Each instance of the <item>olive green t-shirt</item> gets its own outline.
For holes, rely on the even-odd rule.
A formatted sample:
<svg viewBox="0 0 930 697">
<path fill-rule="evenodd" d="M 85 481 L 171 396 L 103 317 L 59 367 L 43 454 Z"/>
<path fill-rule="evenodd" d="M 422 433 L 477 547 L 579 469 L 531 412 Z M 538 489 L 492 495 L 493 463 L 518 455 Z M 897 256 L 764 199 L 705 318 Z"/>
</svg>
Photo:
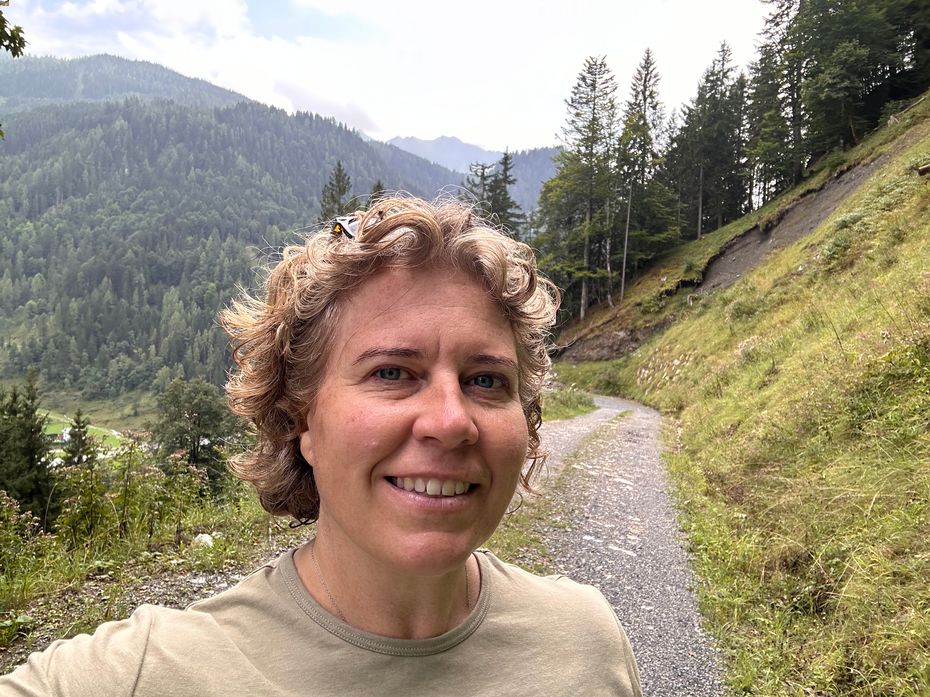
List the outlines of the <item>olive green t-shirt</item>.
<svg viewBox="0 0 930 697">
<path fill-rule="evenodd" d="M 69 697 L 194 697 L 358 695 L 606 695 L 641 696 L 637 671 L 630 645 L 606 599 L 595 589 L 560 577 L 541 578 L 504 563 L 485 550 L 478 552 L 482 586 L 476 606 L 463 624 L 438 637 L 420 640 L 392 639 L 360 631 L 332 616 L 314 601 L 297 576 L 292 551 L 257 570 L 232 589 L 181 611 L 144 604 L 127 620 L 102 624 L 94 634 L 56 642 L 0 681 L 0 697 L 54 696 Z"/>
</svg>

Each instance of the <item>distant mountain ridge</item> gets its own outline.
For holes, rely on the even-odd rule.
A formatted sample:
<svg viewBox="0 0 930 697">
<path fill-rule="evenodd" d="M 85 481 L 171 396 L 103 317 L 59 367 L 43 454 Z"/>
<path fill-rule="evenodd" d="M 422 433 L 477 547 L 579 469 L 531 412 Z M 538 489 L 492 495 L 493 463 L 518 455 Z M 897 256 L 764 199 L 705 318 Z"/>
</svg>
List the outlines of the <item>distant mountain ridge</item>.
<svg viewBox="0 0 930 697">
<path fill-rule="evenodd" d="M 397 137 L 387 140 L 388 144 L 393 145 L 435 163 L 464 174 L 469 172 L 469 168 L 472 163 L 478 162 L 490 164 L 499 160 L 502 152 L 485 150 L 479 146 L 463 142 L 456 137 L 448 136 L 441 136 L 431 140 L 426 140 L 414 137 Z"/>
<path fill-rule="evenodd" d="M 77 101 L 119 101 L 129 97 L 170 99 L 180 104 L 202 107 L 225 107 L 244 101 L 252 101 L 243 95 L 217 86 L 200 79 L 187 77 L 154 63 L 132 60 L 105 54 L 69 59 L 50 57 L 22 57 L 14 60 L 4 52 L 0 57 L 0 108 L 5 113 L 51 104 L 67 103 Z"/>
<path fill-rule="evenodd" d="M 455 137 L 442 136 L 435 139 L 427 140 L 411 137 L 397 137 L 390 139 L 388 143 L 430 161 L 463 174 L 462 181 L 473 163 L 481 163 L 490 165 L 499 161 L 504 153 L 498 151 L 486 150 L 477 145 L 466 143 Z M 542 183 L 555 175 L 556 168 L 552 158 L 560 151 L 558 147 L 546 147 L 513 152 L 515 184 L 511 188 L 511 194 L 525 213 L 536 208 Z"/>
</svg>

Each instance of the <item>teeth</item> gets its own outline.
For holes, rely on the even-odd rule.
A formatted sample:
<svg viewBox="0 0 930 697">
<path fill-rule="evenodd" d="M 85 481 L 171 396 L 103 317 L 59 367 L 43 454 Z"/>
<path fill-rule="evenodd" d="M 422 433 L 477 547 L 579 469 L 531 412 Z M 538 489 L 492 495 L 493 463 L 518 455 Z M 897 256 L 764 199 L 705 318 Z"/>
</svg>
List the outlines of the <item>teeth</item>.
<svg viewBox="0 0 930 697">
<path fill-rule="evenodd" d="M 424 493 L 429 496 L 450 496 L 461 495 L 465 493 L 470 489 L 470 485 L 466 482 L 454 480 L 442 480 L 433 478 L 429 479 L 405 477 L 391 477 L 390 480 L 394 485 L 407 491 L 420 493 Z"/>
</svg>

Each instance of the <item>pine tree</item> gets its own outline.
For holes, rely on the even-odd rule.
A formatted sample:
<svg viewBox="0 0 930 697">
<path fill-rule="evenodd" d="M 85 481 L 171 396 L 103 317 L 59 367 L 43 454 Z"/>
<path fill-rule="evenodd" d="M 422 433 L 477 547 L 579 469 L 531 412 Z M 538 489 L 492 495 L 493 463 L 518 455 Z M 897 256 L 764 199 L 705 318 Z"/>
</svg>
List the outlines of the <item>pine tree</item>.
<svg viewBox="0 0 930 697">
<path fill-rule="evenodd" d="M 688 224 L 699 238 L 710 224 L 718 227 L 745 213 L 749 204 L 748 164 L 746 158 L 746 80 L 744 75 L 734 76 L 730 49 L 724 42 L 710 67 L 703 74 L 696 96 L 682 110 L 682 122 L 671 138 L 666 158 L 668 171 L 679 178 L 676 188 L 686 209 Z"/>
<path fill-rule="evenodd" d="M 95 464 L 98 456 L 98 446 L 96 440 L 89 432 L 90 421 L 79 408 L 75 414 L 68 432 L 68 439 L 65 443 L 63 450 L 62 462 L 63 466 L 85 465 L 91 467 Z"/>
<path fill-rule="evenodd" d="M 622 120 L 623 125 L 616 154 L 617 188 L 623 195 L 611 229 L 622 233 L 619 243 L 611 245 L 619 259 L 622 298 L 628 268 L 634 268 L 674 244 L 678 236 L 675 226 L 675 199 L 663 181 L 656 176 L 661 159 L 659 148 L 664 117 L 658 89 L 660 78 L 651 50 L 647 49 L 632 79 L 629 97 L 625 105 Z"/>
<path fill-rule="evenodd" d="M 576 307 L 582 320 L 590 301 L 591 280 L 607 279 L 609 275 L 609 216 L 612 193 L 611 186 L 612 176 L 611 153 L 617 137 L 616 81 L 603 57 L 588 57 L 566 103 L 568 114 L 562 134 L 563 148 L 555 158 L 558 171 L 555 178 L 544 185 L 540 200 L 541 242 L 552 268 L 566 277 L 561 281 L 565 291 L 562 304 L 569 309 Z M 578 281 L 581 285 L 576 297 L 574 286 Z M 609 286 L 604 285 L 605 293 L 609 293 Z"/>
<path fill-rule="evenodd" d="M 792 152 L 790 126 L 784 105 L 783 92 L 786 88 L 781 62 L 776 50 L 770 43 L 760 45 L 758 59 L 752 64 L 747 107 L 748 113 L 747 155 L 751 174 L 751 192 L 757 205 L 763 205 L 792 184 L 796 155 Z"/>
<path fill-rule="evenodd" d="M 632 79 L 630 94 L 625 106 L 622 118 L 621 146 L 627 169 L 625 177 L 634 181 L 638 189 L 642 191 L 648 178 L 652 177 L 659 156 L 657 142 L 663 119 L 663 109 L 659 98 L 658 87 L 660 79 L 651 51 L 648 47 Z"/>
<path fill-rule="evenodd" d="M 321 193 L 321 204 L 320 223 L 325 224 L 331 221 L 336 217 L 346 213 L 350 202 L 351 179 L 344 168 L 341 161 L 337 161 L 336 165 L 333 169 L 327 182 L 324 186 Z"/>
<path fill-rule="evenodd" d="M 463 194 L 465 199 L 470 202 L 476 202 L 482 209 L 488 205 L 490 181 L 492 174 L 492 166 L 488 164 L 480 162 L 475 162 L 469 165 L 469 173 L 463 183 Z"/>
<path fill-rule="evenodd" d="M 487 183 L 487 199 L 488 213 L 490 220 L 502 228 L 510 235 L 517 238 L 519 229 L 524 222 L 524 218 L 517 203 L 510 194 L 510 187 L 517 182 L 513 174 L 513 157 L 506 149 L 501 158 L 496 165 Z"/>
<path fill-rule="evenodd" d="M 384 196 L 386 190 L 381 180 L 379 178 L 374 184 L 368 198 L 368 206 L 370 207 L 382 197 Z"/>
<path fill-rule="evenodd" d="M 53 487 L 51 474 L 48 468 L 50 442 L 45 433 L 46 415 L 40 412 L 40 399 L 35 372 L 29 372 L 25 385 L 12 387 L 9 391 L 0 390 L 0 488 L 19 502 L 23 510 L 29 510 L 44 523 L 46 530 L 57 512 L 55 503 L 51 498 Z"/>
</svg>

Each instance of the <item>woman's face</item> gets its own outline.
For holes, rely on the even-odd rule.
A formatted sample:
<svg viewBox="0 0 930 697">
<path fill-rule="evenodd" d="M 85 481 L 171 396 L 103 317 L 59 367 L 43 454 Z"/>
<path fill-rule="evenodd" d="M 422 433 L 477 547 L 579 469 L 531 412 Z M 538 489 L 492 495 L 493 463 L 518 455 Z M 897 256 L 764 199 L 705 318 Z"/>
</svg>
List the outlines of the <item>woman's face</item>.
<svg viewBox="0 0 930 697">
<path fill-rule="evenodd" d="M 368 279 L 344 303 L 324 379 L 300 442 L 301 452 L 312 466 L 320 496 L 318 535 L 330 537 L 329 545 L 409 573 L 437 573 L 453 569 L 492 534 L 511 499 L 527 453 L 528 431 L 518 394 L 518 371 L 515 338 L 507 321 L 476 281 L 447 269 L 388 269 Z"/>
</svg>

